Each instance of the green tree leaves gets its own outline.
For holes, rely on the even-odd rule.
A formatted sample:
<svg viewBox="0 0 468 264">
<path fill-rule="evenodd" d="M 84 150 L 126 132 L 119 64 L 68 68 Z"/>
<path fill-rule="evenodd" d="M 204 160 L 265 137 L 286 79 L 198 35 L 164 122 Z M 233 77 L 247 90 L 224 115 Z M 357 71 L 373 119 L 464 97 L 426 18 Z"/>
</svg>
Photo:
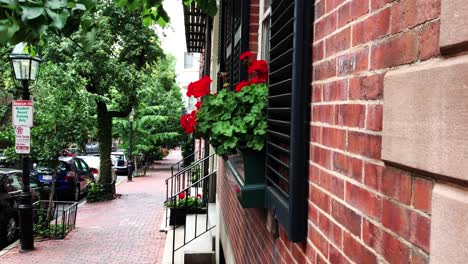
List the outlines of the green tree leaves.
<svg viewBox="0 0 468 264">
<path fill-rule="evenodd" d="M 97 0 L 30 0 L 26 1 L 0 0 L 0 44 L 4 45 L 8 43 L 13 45 L 23 41 L 28 43 L 33 46 L 39 45 L 44 34 L 48 31 L 53 31 L 68 36 L 80 30 L 82 33 L 83 46 L 87 47 L 91 46 L 94 39 L 95 31 L 89 23 L 90 18 L 94 17 L 96 10 Z M 100 2 L 99 4 L 108 4 L 126 8 L 131 12 L 138 12 L 140 21 L 147 27 L 155 23 L 165 27 L 169 21 L 169 17 L 162 4 L 163 0 L 119 0 L 116 2 Z M 184 0 L 184 4 L 189 4 L 194 2 L 209 15 L 214 16 L 217 12 L 216 0 Z"/>
</svg>

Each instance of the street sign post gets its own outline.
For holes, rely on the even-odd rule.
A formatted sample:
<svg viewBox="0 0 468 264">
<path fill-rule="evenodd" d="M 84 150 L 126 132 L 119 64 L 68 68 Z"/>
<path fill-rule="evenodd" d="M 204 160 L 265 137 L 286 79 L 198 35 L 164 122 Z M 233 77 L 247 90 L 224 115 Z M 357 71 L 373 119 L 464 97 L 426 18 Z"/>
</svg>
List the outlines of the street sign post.
<svg viewBox="0 0 468 264">
<path fill-rule="evenodd" d="M 21 154 L 29 154 L 30 152 L 30 145 L 31 141 L 30 134 L 30 127 L 24 126 L 16 126 L 15 131 L 15 147 L 16 153 Z"/>
<path fill-rule="evenodd" d="M 22 126 L 33 127 L 33 101 L 31 100 L 14 100 L 12 103 L 12 114 L 13 126 Z"/>
</svg>

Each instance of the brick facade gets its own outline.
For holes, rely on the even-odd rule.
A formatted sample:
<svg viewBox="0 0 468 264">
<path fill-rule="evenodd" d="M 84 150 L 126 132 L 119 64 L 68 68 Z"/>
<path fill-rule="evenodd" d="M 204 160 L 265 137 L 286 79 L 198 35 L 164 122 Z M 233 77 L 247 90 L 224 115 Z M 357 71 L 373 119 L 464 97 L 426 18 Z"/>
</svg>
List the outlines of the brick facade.
<svg viewBox="0 0 468 264">
<path fill-rule="evenodd" d="M 388 70 L 420 64 L 439 55 L 440 0 L 317 0 L 315 4 L 315 16 L 313 48 L 313 76 L 311 106 L 312 112 L 310 126 L 311 139 L 310 146 L 308 228 L 307 242 L 291 243 L 280 226 L 278 238 L 267 230 L 268 211 L 263 209 L 242 209 L 236 199 L 234 180 L 224 168 L 220 158 L 218 181 L 218 196 L 221 212 L 234 254 L 236 263 L 428 263 L 430 250 L 431 200 L 434 180 L 416 173 L 385 165 L 381 158 L 383 109 L 385 100 L 384 77 Z M 256 51 L 258 23 L 252 22 L 253 17 L 258 19 L 258 1 L 251 1 L 251 50 Z"/>
</svg>

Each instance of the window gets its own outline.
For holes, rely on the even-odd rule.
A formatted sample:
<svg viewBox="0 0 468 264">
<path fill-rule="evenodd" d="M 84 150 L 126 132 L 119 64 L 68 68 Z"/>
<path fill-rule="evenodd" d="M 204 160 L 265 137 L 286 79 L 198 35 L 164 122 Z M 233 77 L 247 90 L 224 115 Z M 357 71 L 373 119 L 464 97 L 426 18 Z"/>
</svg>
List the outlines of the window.
<svg viewBox="0 0 468 264">
<path fill-rule="evenodd" d="M 225 83 L 229 83 L 232 88 L 242 80 L 247 80 L 247 73 L 240 61 L 239 58 L 242 53 L 248 50 L 249 38 L 249 24 L 250 0 L 229 1 L 225 0 L 221 2 L 221 20 L 220 27 L 223 31 L 219 36 L 223 38 L 220 42 L 221 46 L 219 48 L 224 50 L 220 53 L 222 56 L 220 60 L 225 62 L 220 71 L 226 73 L 224 80 Z"/>
<path fill-rule="evenodd" d="M 271 4 L 271 0 L 264 0 L 261 4 L 261 9 L 259 9 L 264 11 L 262 13 L 261 11 L 260 21 L 260 25 L 261 25 L 259 34 L 260 38 L 259 53 L 262 59 L 268 62 L 270 61 L 269 53 L 270 47 L 270 41 L 269 43 L 270 35 L 270 24 Z"/>
<path fill-rule="evenodd" d="M 193 54 L 189 53 L 185 52 L 187 53 L 184 53 L 184 69 L 188 69 L 193 68 Z"/>
<path fill-rule="evenodd" d="M 262 26 L 270 22 L 270 32 L 265 34 L 270 34 L 269 61 L 270 74 L 269 79 L 269 91 L 267 117 L 268 131 L 266 146 L 266 176 L 267 186 L 265 195 L 267 207 L 271 209 L 278 221 L 285 229 L 291 241 L 298 242 L 306 239 L 307 231 L 307 192 L 309 113 L 310 70 L 311 60 L 310 50 L 311 14 L 311 1 L 291 0 L 271 0 L 271 8 L 269 14 L 269 21 L 263 19 Z"/>
</svg>

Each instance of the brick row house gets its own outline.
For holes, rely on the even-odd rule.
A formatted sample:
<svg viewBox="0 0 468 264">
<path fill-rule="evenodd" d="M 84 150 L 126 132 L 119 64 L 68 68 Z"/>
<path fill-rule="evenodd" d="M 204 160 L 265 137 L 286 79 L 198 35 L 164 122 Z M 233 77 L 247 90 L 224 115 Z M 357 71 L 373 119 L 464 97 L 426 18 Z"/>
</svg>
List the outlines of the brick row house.
<svg viewBox="0 0 468 264">
<path fill-rule="evenodd" d="M 187 27 L 186 32 L 189 52 L 202 52 L 204 74 L 212 76 L 212 92 L 223 88 L 224 81 L 234 85 L 248 77 L 238 56 L 248 50 L 269 63 L 268 132 L 265 157 L 264 174 L 261 181 L 252 184 L 243 179 L 241 162 L 236 155 L 218 159 L 216 201 L 218 212 L 217 235 L 218 263 L 466 263 L 468 258 L 467 217 L 468 213 L 468 149 L 465 138 L 468 134 L 468 38 L 468 6 L 465 0 L 318 0 L 312 1 L 290 0 L 220 0 L 218 15 L 205 18 L 202 27 Z M 250 200 L 239 199 L 236 187 L 247 197 L 255 197 Z M 194 14 L 186 11 L 186 22 Z M 219 78 L 221 72 L 226 78 Z"/>
</svg>

